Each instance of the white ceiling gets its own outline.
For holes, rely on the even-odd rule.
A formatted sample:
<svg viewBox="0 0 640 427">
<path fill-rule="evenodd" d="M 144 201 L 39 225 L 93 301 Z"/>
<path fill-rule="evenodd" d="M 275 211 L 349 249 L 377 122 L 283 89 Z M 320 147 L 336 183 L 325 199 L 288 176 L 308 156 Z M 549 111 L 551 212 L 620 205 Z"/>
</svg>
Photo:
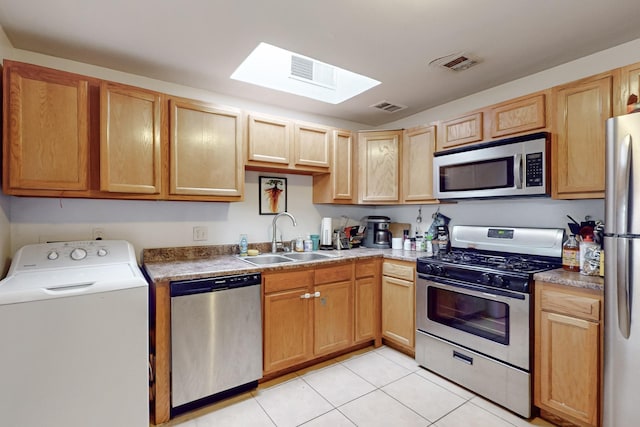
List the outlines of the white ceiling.
<svg viewBox="0 0 640 427">
<path fill-rule="evenodd" d="M 391 122 L 423 110 L 572 60 L 640 37 L 640 3 L 636 0 L 236 0 L 0 0 L 0 23 L 14 47 L 91 64 L 304 112 L 335 117 L 373 126 Z M 350 100 L 334 105 L 257 87 L 229 79 L 232 72 L 261 41 L 379 80 L 382 84 Z M 431 60 L 457 52 L 467 52 L 483 59 L 479 65 L 459 73 L 427 65 Z M 410 107 L 395 113 L 380 112 L 368 106 L 383 100 Z"/>
</svg>

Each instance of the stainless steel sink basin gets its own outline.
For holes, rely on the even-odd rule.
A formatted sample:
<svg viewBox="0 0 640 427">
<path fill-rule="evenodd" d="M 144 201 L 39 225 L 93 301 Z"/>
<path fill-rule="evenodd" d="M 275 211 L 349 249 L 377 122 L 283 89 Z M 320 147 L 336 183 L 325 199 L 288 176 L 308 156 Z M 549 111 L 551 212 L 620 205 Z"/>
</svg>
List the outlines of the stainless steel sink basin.
<svg viewBox="0 0 640 427">
<path fill-rule="evenodd" d="M 294 260 L 278 255 L 264 254 L 266 255 L 261 255 L 248 257 L 244 257 L 240 258 L 244 261 L 256 265 L 263 265 L 285 263 L 289 263 L 294 262 Z"/>
<path fill-rule="evenodd" d="M 285 263 L 290 263 L 304 261 L 311 261 L 328 259 L 336 257 L 334 255 L 324 254 L 313 252 L 292 252 L 294 253 L 278 254 L 266 254 L 254 256 L 240 257 L 241 260 L 254 265 L 265 265 Z"/>
<path fill-rule="evenodd" d="M 323 254 L 315 252 L 295 252 L 293 253 L 287 253 L 284 257 L 290 258 L 299 261 L 310 261 L 334 258 L 334 256 L 326 254 Z"/>
</svg>

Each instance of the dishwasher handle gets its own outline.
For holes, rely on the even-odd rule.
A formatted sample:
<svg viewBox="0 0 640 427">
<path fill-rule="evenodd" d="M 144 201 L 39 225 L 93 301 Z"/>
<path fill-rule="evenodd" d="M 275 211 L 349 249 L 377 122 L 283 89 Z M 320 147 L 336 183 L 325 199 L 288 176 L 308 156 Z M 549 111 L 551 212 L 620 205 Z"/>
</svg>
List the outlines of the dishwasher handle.
<svg viewBox="0 0 640 427">
<path fill-rule="evenodd" d="M 216 292 L 221 291 L 249 286 L 261 285 L 261 273 L 252 273 L 243 275 L 225 276 L 175 281 L 170 282 L 170 297 L 176 297 L 204 293 Z"/>
</svg>

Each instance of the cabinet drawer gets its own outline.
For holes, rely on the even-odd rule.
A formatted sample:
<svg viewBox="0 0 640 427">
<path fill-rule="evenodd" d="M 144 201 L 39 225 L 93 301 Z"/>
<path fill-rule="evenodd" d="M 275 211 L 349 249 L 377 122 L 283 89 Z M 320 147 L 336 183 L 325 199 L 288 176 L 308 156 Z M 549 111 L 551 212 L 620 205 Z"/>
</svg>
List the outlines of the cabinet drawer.
<svg viewBox="0 0 640 427">
<path fill-rule="evenodd" d="M 313 270 L 303 270 L 299 271 L 294 271 L 269 274 L 263 274 L 264 289 L 264 293 L 269 293 L 292 289 L 298 288 L 309 287 L 313 287 Z"/>
<path fill-rule="evenodd" d="M 355 271 L 356 278 L 369 277 L 376 275 L 376 270 L 377 264 L 375 260 L 368 261 L 364 261 L 356 262 Z"/>
<path fill-rule="evenodd" d="M 540 305 L 542 310 L 560 313 L 596 322 L 600 320 L 600 303 L 599 299 L 586 296 L 575 295 L 558 291 L 543 289 L 541 293 Z"/>
<path fill-rule="evenodd" d="M 317 268 L 315 271 L 315 279 L 314 283 L 316 284 L 330 283 L 344 281 L 350 281 L 352 278 L 353 266 L 352 262 L 347 264 L 345 264 L 323 268 Z"/>
<path fill-rule="evenodd" d="M 406 280 L 413 282 L 414 280 L 415 265 L 407 265 L 399 264 L 388 262 L 383 262 L 383 275 L 390 276 Z"/>
</svg>

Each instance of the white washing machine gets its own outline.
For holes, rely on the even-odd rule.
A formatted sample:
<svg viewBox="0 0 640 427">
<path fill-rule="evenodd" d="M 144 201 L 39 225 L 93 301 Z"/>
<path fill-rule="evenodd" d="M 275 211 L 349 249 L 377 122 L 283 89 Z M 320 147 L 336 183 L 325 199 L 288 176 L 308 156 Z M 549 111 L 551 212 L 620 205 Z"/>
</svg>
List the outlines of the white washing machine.
<svg viewBox="0 0 640 427">
<path fill-rule="evenodd" d="M 0 281 L 0 426 L 47 427 L 145 427 L 149 426 L 148 383 L 148 285 L 138 266 L 133 248 L 127 241 L 107 240 L 36 244 L 25 246 L 16 252 L 6 278 Z"/>
</svg>

